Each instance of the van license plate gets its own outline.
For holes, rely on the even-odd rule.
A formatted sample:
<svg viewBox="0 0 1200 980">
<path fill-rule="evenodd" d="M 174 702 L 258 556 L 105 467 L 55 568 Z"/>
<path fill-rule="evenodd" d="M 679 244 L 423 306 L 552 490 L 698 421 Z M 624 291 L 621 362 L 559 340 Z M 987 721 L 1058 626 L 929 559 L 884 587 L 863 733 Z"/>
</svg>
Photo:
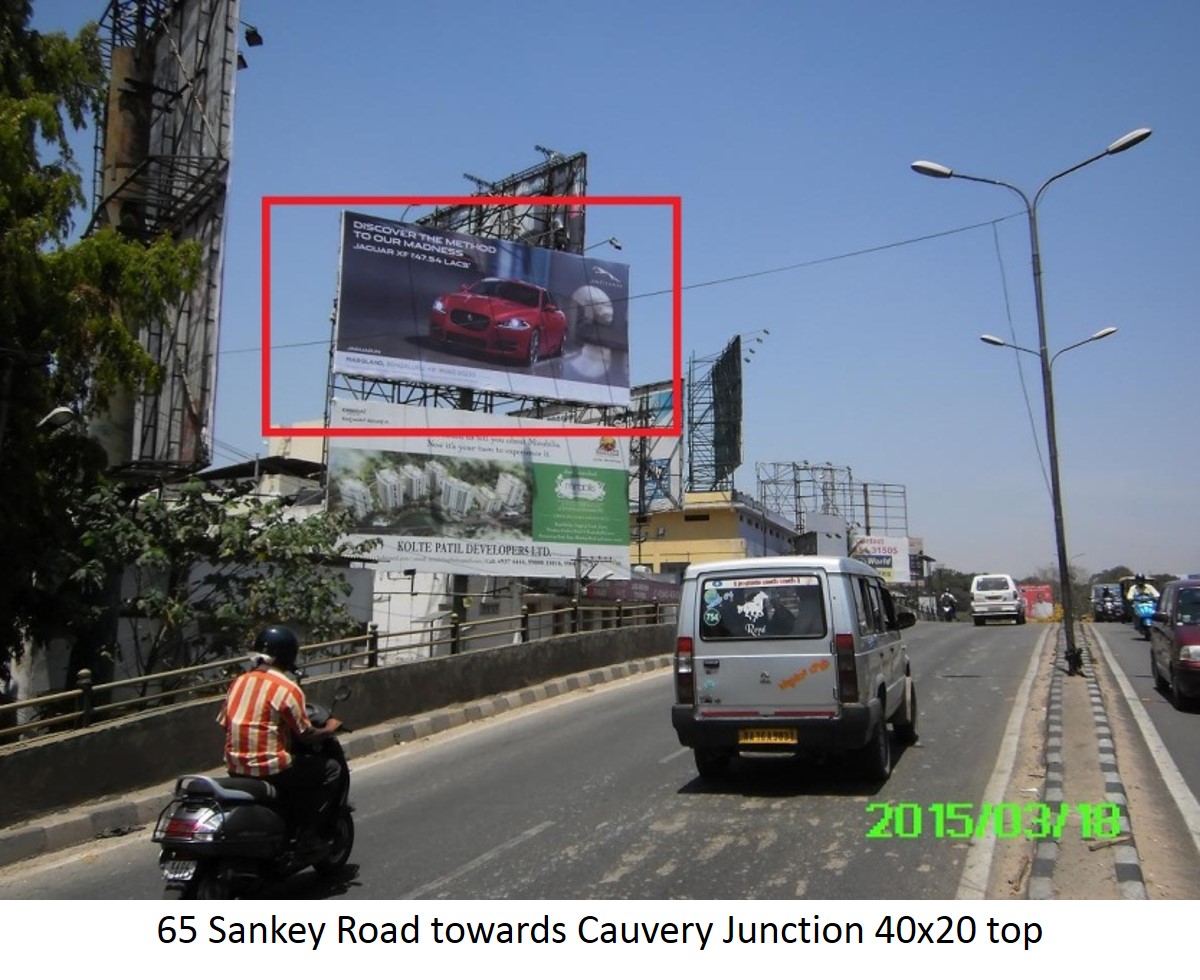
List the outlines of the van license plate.
<svg viewBox="0 0 1200 980">
<path fill-rule="evenodd" d="M 770 729 L 739 729 L 739 744 L 746 745 L 761 745 L 796 744 L 798 740 L 796 729 L 785 729 L 774 728 Z"/>
</svg>

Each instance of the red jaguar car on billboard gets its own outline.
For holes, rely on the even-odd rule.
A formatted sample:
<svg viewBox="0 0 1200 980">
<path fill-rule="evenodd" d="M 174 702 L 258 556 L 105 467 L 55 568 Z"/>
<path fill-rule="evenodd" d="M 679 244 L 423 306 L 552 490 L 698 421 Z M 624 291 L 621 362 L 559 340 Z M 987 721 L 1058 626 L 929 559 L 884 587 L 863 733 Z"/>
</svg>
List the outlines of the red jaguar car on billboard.
<svg viewBox="0 0 1200 980">
<path fill-rule="evenodd" d="M 443 295 L 434 300 L 430 316 L 431 336 L 435 342 L 471 347 L 489 354 L 515 359 L 530 366 L 543 357 L 561 355 L 566 335 L 566 317 L 555 298 L 545 289 L 522 281 L 502 278 L 484 278 L 453 293 Z"/>
</svg>

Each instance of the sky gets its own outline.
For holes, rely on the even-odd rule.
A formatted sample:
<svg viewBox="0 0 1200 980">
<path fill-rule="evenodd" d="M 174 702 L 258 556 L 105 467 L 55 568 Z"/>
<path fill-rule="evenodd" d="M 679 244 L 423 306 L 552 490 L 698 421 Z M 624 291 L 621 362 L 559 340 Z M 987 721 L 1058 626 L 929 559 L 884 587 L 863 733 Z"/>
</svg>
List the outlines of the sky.
<svg viewBox="0 0 1200 980">
<path fill-rule="evenodd" d="M 736 335 L 763 338 L 744 372 L 744 459 L 735 486 L 753 495 L 757 463 L 826 462 L 849 468 L 857 481 L 904 487 L 909 531 L 940 564 L 963 571 L 1006 571 L 1020 578 L 1056 564 L 1039 359 L 979 342 L 985 332 L 1033 350 L 1038 346 L 1029 228 L 1021 198 L 1000 186 L 917 176 L 909 165 L 920 158 L 1017 186 L 1032 197 L 1045 180 L 1099 153 L 1127 132 L 1149 126 L 1151 139 L 1061 178 L 1037 206 L 1048 346 L 1052 354 L 1112 325 L 1119 332 L 1056 358 L 1053 379 L 1067 552 L 1082 573 L 1123 565 L 1145 572 L 1200 573 L 1200 451 L 1188 435 L 1200 349 L 1200 185 L 1194 177 L 1200 158 L 1200 5 L 1188 0 L 1009 0 L 1005 3 L 877 2 L 644 3 L 411 3 L 242 0 L 241 16 L 264 36 L 237 76 L 215 428 L 215 461 L 221 465 L 265 453 L 260 411 L 261 197 L 272 195 L 464 195 L 476 191 L 464 172 L 495 180 L 542 161 L 534 146 L 588 154 L 589 195 L 677 195 L 682 199 L 683 359 L 715 355 Z M 337 208 L 304 208 L 277 216 L 272 251 L 273 423 L 284 425 L 323 417 L 339 241 Z M 590 208 L 588 243 L 618 237 L 631 277 L 631 380 L 637 385 L 671 377 L 671 233 L 665 208 Z M 35 1 L 35 27 L 71 31 L 104 13 L 101 0 Z"/>
</svg>

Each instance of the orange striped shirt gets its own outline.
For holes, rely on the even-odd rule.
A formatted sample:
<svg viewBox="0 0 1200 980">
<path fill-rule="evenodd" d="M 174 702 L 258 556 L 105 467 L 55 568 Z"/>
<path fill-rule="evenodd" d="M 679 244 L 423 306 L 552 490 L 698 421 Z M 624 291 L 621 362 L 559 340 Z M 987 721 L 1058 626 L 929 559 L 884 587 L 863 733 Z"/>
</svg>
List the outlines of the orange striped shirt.
<svg viewBox="0 0 1200 980">
<path fill-rule="evenodd" d="M 259 777 L 276 774 L 290 767 L 292 760 L 290 749 L 292 738 L 313 727 L 307 716 L 304 696 L 299 686 L 282 672 L 274 669 L 255 669 L 236 678 L 229 689 L 225 704 L 217 720 L 226 727 L 225 760 L 228 769 L 232 774 Z"/>
</svg>

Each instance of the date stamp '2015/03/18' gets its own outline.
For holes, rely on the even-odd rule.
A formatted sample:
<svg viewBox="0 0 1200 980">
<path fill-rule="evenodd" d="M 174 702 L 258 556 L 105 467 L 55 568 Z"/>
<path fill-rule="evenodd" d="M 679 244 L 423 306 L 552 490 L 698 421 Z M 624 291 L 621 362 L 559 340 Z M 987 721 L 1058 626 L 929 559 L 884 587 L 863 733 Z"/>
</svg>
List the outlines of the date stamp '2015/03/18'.
<svg viewBox="0 0 1200 980">
<path fill-rule="evenodd" d="M 1122 833 L 1120 805 L 1112 802 L 1092 803 L 1003 802 L 974 804 L 962 802 L 930 804 L 877 802 L 866 804 L 866 814 L 878 814 L 878 819 L 867 832 L 866 839 L 917 838 L 928 834 L 938 838 L 960 839 L 986 836 L 990 830 L 998 839 L 1060 839 L 1073 816 L 1077 818 L 1081 839 L 1113 839 Z"/>
</svg>

